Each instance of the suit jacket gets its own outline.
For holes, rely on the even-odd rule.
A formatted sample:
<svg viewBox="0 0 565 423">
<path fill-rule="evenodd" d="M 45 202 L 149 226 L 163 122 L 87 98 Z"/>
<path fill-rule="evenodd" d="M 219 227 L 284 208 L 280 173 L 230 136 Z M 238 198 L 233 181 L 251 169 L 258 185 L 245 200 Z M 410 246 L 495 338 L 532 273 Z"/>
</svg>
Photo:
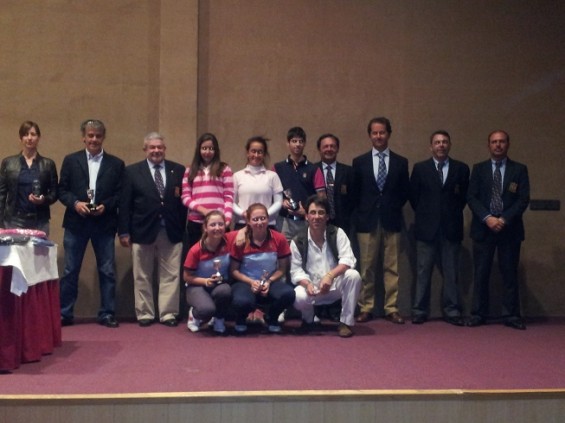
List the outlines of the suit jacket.
<svg viewBox="0 0 565 423">
<path fill-rule="evenodd" d="M 502 194 L 503 210 L 501 217 L 505 220 L 507 226 L 498 234 L 494 234 L 483 221 L 490 213 L 490 207 L 493 179 L 491 159 L 474 165 L 471 175 L 467 199 L 469 206 L 473 213 L 471 228 L 471 238 L 476 241 L 486 241 L 491 237 L 511 241 L 522 241 L 524 237 L 524 228 L 522 216 L 529 203 L 530 193 L 530 187 L 527 167 L 520 163 L 507 159 L 504 177 Z"/>
<path fill-rule="evenodd" d="M 66 207 L 63 222 L 64 228 L 79 232 L 87 225 L 95 225 L 98 230 L 110 233 L 115 233 L 117 228 L 117 212 L 119 195 L 121 188 L 124 169 L 124 162 L 115 156 L 109 154 L 104 151 L 97 179 L 95 190 L 95 200 L 97 204 L 104 204 L 105 212 L 98 216 L 83 217 L 74 210 L 75 201 L 88 202 L 87 191 L 89 187 L 89 175 L 86 151 L 81 150 L 65 157 L 62 165 L 59 186 L 59 199 Z"/>
<path fill-rule="evenodd" d="M 385 230 L 392 232 L 400 232 L 402 227 L 402 208 L 408 199 L 409 187 L 408 160 L 400 155 L 390 152 L 387 177 L 382 193 L 378 188 L 373 169 L 373 163 L 372 150 L 353 160 L 353 166 L 352 200 L 355 210 L 354 214 L 355 230 L 362 233 L 374 231 L 380 221 Z"/>
<path fill-rule="evenodd" d="M 18 182 L 21 169 L 21 159 L 22 155 L 18 154 L 4 159 L 0 167 L 0 227 L 3 227 L 5 221 L 10 222 L 15 211 L 18 193 Z M 45 203 L 36 206 L 37 217 L 38 221 L 48 221 L 50 218 L 50 205 L 57 201 L 58 195 L 58 179 L 56 167 L 54 161 L 38 154 L 36 158 L 39 170 L 39 179 L 41 186 L 41 191 L 45 198 Z"/>
<path fill-rule="evenodd" d="M 449 158 L 449 169 L 442 186 L 434 160 L 430 159 L 415 164 L 410 179 L 410 203 L 415 212 L 415 236 L 417 240 L 432 242 L 440 235 L 453 242 L 461 242 L 463 238 L 463 210 L 466 204 L 466 199 L 469 182 L 469 168 L 465 163 Z"/>
<path fill-rule="evenodd" d="M 336 169 L 334 179 L 334 203 L 336 215 L 332 222 L 335 225 L 343 229 L 349 237 L 352 208 L 350 191 L 351 187 L 352 171 L 352 167 L 348 165 L 338 162 L 336 162 Z M 324 177 L 324 181 L 326 176 L 325 165 L 323 162 L 319 162 L 315 165 L 320 168 Z"/>
<path fill-rule="evenodd" d="M 177 163 L 165 159 L 164 163 L 166 176 L 164 197 L 162 201 L 146 159 L 126 167 L 122 193 L 120 198 L 119 217 L 119 234 L 129 234 L 132 243 L 149 244 L 155 242 L 163 219 L 169 240 L 173 243 L 178 243 L 182 241 L 187 215 L 187 209 L 181 201 L 182 183 L 185 167 Z"/>
</svg>

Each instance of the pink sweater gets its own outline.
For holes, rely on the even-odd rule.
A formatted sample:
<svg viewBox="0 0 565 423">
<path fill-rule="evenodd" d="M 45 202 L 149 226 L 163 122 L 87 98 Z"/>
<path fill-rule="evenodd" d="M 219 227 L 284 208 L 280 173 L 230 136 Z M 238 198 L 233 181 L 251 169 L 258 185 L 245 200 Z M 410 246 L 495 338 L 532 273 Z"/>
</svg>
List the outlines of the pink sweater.
<svg viewBox="0 0 565 423">
<path fill-rule="evenodd" d="M 190 186 L 188 179 L 191 170 L 187 166 L 182 182 L 182 194 L 181 198 L 183 203 L 188 209 L 188 220 L 197 223 L 203 223 L 204 216 L 195 210 L 197 206 L 202 206 L 210 210 L 219 210 L 223 212 L 226 218 L 228 224 L 232 221 L 234 189 L 233 184 L 233 174 L 230 166 L 225 166 L 220 177 L 212 177 L 209 173 L 209 169 L 200 168 L 197 175 Z"/>
</svg>

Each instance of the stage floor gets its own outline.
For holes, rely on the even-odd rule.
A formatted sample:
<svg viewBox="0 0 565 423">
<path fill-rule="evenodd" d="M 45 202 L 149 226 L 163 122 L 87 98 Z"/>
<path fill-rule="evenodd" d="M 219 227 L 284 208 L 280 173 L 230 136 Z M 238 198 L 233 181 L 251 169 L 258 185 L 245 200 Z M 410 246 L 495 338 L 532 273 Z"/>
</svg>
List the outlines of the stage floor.
<svg viewBox="0 0 565 423">
<path fill-rule="evenodd" d="M 335 335 L 335 323 L 325 321 L 320 331 L 309 335 L 296 335 L 292 333 L 299 321 L 288 321 L 284 335 L 269 335 L 257 327 L 244 337 L 218 337 L 207 331 L 191 334 L 184 323 L 173 329 L 157 324 L 143 329 L 135 323 L 122 323 L 118 329 L 109 329 L 92 323 L 63 328 L 63 345 L 37 363 L 25 364 L 10 373 L 0 375 L 0 396 L 39 396 L 140 395 L 153 394 L 179 396 L 207 393 L 227 395 L 231 392 L 243 393 L 308 392 L 374 393 L 381 391 L 390 393 L 478 392 L 482 391 L 503 392 L 565 390 L 565 319 L 555 319 L 529 322 L 526 332 L 509 329 L 500 324 L 491 324 L 476 328 L 455 327 L 438 320 L 421 325 L 394 325 L 381 319 L 355 326 L 356 336 L 343 340 Z"/>
</svg>

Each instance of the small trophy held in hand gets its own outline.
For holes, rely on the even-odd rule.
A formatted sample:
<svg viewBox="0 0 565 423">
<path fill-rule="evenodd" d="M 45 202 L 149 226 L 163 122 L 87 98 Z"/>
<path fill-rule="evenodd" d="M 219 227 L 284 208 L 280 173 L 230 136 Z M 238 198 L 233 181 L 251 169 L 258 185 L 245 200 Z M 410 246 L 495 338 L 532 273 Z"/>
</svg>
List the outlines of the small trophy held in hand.
<svg viewBox="0 0 565 423">
<path fill-rule="evenodd" d="M 292 191 L 290 188 L 283 191 L 284 196 L 285 195 L 289 202 L 292 210 L 295 211 L 296 211 L 299 209 L 299 205 L 297 203 L 292 197 Z"/>
<path fill-rule="evenodd" d="M 213 262 L 213 266 L 216 271 L 214 275 L 215 276 L 219 277 L 218 278 L 217 282 L 218 284 L 223 282 L 223 278 L 220 271 L 221 265 L 221 260 L 219 259 L 214 259 Z"/>
<path fill-rule="evenodd" d="M 32 195 L 36 197 L 40 197 L 41 195 L 41 184 L 39 180 L 38 179 L 34 179 L 32 182 Z"/>
<path fill-rule="evenodd" d="M 93 189 L 87 189 L 87 196 L 89 200 L 88 207 L 91 212 L 95 211 L 97 206 L 94 201 L 95 190 Z"/>
<path fill-rule="evenodd" d="M 267 270 L 263 270 L 263 271 L 260 282 L 260 286 L 263 287 L 267 282 L 268 284 L 269 273 Z"/>
</svg>

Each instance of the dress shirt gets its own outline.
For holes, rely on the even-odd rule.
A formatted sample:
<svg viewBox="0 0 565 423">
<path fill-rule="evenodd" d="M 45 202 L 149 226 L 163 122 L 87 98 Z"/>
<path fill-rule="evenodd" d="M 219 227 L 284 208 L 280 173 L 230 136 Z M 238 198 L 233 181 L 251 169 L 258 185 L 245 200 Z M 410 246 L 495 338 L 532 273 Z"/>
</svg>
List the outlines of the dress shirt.
<svg viewBox="0 0 565 423">
<path fill-rule="evenodd" d="M 380 158 L 379 158 L 378 154 L 381 153 L 385 155 L 384 159 L 386 168 L 386 174 L 388 175 L 389 168 L 390 162 L 390 150 L 387 146 L 387 148 L 381 152 L 380 152 L 373 147 L 372 151 L 373 165 L 373 169 L 375 181 L 379 180 L 378 179 L 379 162 Z"/>
<path fill-rule="evenodd" d="M 503 190 L 504 183 L 504 179 L 506 166 L 507 158 L 505 158 L 501 160 L 498 160 L 491 159 L 491 164 L 493 176 L 494 178 L 494 174 L 496 167 L 496 163 L 499 161 L 501 161 L 502 162 L 500 168 L 501 175 L 502 179 L 501 180 L 502 184 L 502 188 Z"/>
<path fill-rule="evenodd" d="M 152 176 L 155 181 L 155 174 L 156 170 L 155 166 L 160 166 L 159 172 L 161 173 L 164 188 L 165 186 L 166 188 L 166 176 L 165 163 L 164 159 L 161 163 L 157 164 L 154 163 L 149 160 L 147 160 L 147 162 L 151 171 Z"/>
<path fill-rule="evenodd" d="M 293 284 L 297 285 L 302 280 L 308 280 L 318 287 L 322 277 L 339 264 L 343 264 L 349 266 L 349 268 L 354 269 L 356 264 L 356 260 L 351 248 L 350 242 L 342 228 L 338 228 L 337 237 L 337 249 L 339 259 L 337 263 L 325 238 L 321 250 L 312 239 L 308 229 L 308 256 L 306 266 L 306 272 L 302 266 L 302 258 L 298 249 L 294 241 L 291 242 L 291 279 Z"/>
<path fill-rule="evenodd" d="M 101 163 L 103 156 L 104 150 L 94 156 L 87 151 L 86 150 L 89 173 L 89 188 L 94 190 L 94 196 L 93 200 L 95 204 L 96 203 L 95 199 L 96 195 L 96 186 L 97 178 L 100 168 Z"/>
<path fill-rule="evenodd" d="M 443 177 L 442 179 L 444 185 L 446 180 L 447 179 L 449 167 L 449 158 L 446 158 L 443 163 L 444 163 L 442 170 Z M 433 158 L 434 164 L 436 171 L 438 170 L 438 166 L 439 162 L 437 159 Z"/>
</svg>

